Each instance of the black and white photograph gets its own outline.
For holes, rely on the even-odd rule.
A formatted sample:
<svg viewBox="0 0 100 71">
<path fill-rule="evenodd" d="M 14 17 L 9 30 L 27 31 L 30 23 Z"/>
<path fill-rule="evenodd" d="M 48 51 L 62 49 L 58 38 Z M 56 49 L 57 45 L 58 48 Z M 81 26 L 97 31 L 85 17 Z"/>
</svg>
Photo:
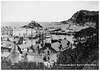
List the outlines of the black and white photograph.
<svg viewBox="0 0 100 71">
<path fill-rule="evenodd" d="M 1 1 L 1 70 L 99 70 L 99 0 L 97 1 Z"/>
</svg>

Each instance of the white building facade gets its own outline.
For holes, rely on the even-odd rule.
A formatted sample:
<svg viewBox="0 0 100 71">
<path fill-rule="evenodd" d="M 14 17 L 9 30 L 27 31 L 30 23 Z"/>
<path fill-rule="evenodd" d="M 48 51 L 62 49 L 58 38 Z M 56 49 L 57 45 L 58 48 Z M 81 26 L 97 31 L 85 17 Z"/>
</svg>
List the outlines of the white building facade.
<svg viewBox="0 0 100 71">
<path fill-rule="evenodd" d="M 21 28 L 15 28 L 13 31 L 13 36 L 22 36 L 20 37 L 29 36 L 35 36 L 36 34 L 36 30 L 35 29 L 31 29 Z"/>
</svg>

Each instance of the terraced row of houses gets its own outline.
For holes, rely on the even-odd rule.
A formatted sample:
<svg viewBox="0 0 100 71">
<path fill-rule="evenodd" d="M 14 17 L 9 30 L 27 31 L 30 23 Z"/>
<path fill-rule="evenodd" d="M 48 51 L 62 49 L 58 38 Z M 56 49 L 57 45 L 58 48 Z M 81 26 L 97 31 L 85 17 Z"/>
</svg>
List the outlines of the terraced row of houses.
<svg viewBox="0 0 100 71">
<path fill-rule="evenodd" d="M 13 33 L 13 28 L 12 28 L 9 26 L 4 26 L 6 27 L 1 27 L 1 35 L 11 35 L 12 37 Z"/>
<path fill-rule="evenodd" d="M 4 26 L 6 27 L 2 27 L 1 30 L 1 35 L 3 36 L 4 35 L 17 36 L 29 36 L 33 34 L 33 36 L 37 35 L 35 34 L 39 32 L 38 31 L 37 29 L 32 29 L 20 28 L 13 28 L 9 26 Z"/>
</svg>

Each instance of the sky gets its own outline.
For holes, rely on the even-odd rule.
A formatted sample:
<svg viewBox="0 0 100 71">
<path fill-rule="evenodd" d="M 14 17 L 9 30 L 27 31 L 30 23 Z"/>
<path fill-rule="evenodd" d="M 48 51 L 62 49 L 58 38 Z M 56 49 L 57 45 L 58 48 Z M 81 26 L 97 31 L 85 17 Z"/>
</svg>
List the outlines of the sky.
<svg viewBox="0 0 100 71">
<path fill-rule="evenodd" d="M 99 9 L 99 2 L 97 1 L 2 1 L 1 4 L 1 22 L 30 22 L 32 20 L 40 22 L 58 22 L 69 19 L 74 13 L 80 10 L 88 10 L 93 11 L 91 10 L 98 11 Z"/>
</svg>

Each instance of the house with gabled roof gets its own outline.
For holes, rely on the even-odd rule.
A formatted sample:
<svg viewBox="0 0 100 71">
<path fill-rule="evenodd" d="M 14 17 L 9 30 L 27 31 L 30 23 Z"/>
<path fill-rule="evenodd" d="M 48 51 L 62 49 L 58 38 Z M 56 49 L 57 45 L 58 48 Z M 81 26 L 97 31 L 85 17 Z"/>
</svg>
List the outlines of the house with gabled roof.
<svg viewBox="0 0 100 71">
<path fill-rule="evenodd" d="M 4 26 L 6 27 L 2 27 L 1 30 L 2 35 L 11 35 L 12 37 L 13 33 L 13 29 L 9 26 Z"/>
<path fill-rule="evenodd" d="M 1 35 L 4 35 L 6 32 L 6 28 L 2 27 L 1 28 Z"/>
<path fill-rule="evenodd" d="M 53 57 L 54 54 L 57 54 L 57 51 L 56 50 L 52 48 L 50 43 L 46 43 L 44 47 L 40 49 L 39 48 L 39 53 L 43 60 L 45 61 L 54 61 L 58 58 L 57 57 Z M 52 60 L 51 59 L 52 57 Z"/>
<path fill-rule="evenodd" d="M 13 42 L 7 41 L 2 41 L 1 44 L 1 50 L 2 52 L 6 51 L 7 52 L 11 52 L 9 51 L 13 48 L 12 47 Z"/>
<path fill-rule="evenodd" d="M 61 46 L 60 47 L 61 43 L 57 42 L 53 42 L 55 43 L 51 43 L 51 47 L 57 51 L 59 51 Z"/>
</svg>

